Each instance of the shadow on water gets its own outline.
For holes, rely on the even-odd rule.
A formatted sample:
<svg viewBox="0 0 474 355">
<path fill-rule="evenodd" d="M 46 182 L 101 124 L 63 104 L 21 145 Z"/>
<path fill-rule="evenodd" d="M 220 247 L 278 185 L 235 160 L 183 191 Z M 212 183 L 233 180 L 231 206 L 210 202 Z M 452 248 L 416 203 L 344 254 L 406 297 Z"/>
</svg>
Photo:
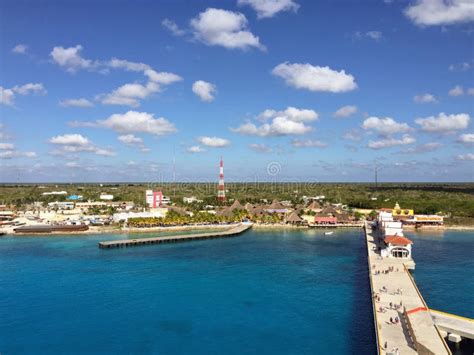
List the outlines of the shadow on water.
<svg viewBox="0 0 474 355">
<path fill-rule="evenodd" d="M 355 267 L 353 271 L 354 296 L 352 305 L 353 309 L 352 313 L 353 317 L 351 328 L 352 330 L 349 339 L 350 348 L 352 354 L 376 354 L 377 350 L 371 298 L 370 284 L 369 279 L 367 253 L 363 231 L 359 232 L 359 241 L 354 249 L 356 260 Z"/>
</svg>

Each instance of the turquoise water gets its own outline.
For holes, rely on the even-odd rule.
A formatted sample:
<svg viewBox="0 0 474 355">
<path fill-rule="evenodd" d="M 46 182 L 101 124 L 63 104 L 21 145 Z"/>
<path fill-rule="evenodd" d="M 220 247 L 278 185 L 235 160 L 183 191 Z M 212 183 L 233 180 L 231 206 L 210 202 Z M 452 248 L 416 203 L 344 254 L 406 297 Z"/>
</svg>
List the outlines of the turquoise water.
<svg viewBox="0 0 474 355">
<path fill-rule="evenodd" d="M 250 230 L 239 237 L 108 250 L 97 248 L 98 241 L 132 237 L 125 235 L 109 235 L 34 237 L 0 237 L 0 354 L 112 353 L 211 354 L 372 354 L 376 351 L 363 234 L 358 230 L 340 230 L 329 236 L 323 236 L 321 231 L 256 231 Z M 429 307 L 473 318 L 473 234 L 460 232 L 409 234 L 415 242 L 414 254 L 417 265 L 414 275 Z"/>
<path fill-rule="evenodd" d="M 315 231 L 299 232 L 262 232 L 250 231 L 238 237 L 231 238 L 101 251 L 96 243 L 112 236 L 60 237 L 4 237 L 0 239 L 0 353 L 5 354 L 32 353 L 115 353 L 206 354 L 301 354 L 346 353 L 369 354 L 375 351 L 366 258 L 362 234 L 355 230 L 337 232 L 328 238 Z"/>
</svg>

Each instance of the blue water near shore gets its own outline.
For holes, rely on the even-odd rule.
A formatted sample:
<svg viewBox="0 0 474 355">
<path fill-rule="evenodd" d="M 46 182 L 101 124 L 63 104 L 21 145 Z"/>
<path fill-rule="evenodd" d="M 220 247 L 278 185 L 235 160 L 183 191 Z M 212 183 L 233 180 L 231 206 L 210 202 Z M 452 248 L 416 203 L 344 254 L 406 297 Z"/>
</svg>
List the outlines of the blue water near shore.
<svg viewBox="0 0 474 355">
<path fill-rule="evenodd" d="M 375 345 L 365 249 L 360 230 L 338 231 L 328 237 L 323 236 L 321 231 L 248 231 L 240 237 L 109 250 L 100 250 L 96 242 L 124 236 L 6 237 L 0 238 L 0 353 L 5 354 L 113 353 L 206 354 L 370 354 L 375 352 Z"/>
<path fill-rule="evenodd" d="M 321 231 L 248 231 L 239 237 L 171 244 L 104 250 L 97 248 L 98 241 L 127 238 L 123 235 L 58 236 L 50 237 L 0 237 L 0 354 L 114 353 L 210 354 L 372 354 L 376 352 L 365 245 L 361 230 L 337 230 L 332 236 L 323 236 Z M 448 232 L 439 235 L 431 233 L 412 234 L 417 268 L 414 274 L 419 287 L 430 307 L 473 318 L 473 252 L 474 241 L 472 233 Z"/>
</svg>

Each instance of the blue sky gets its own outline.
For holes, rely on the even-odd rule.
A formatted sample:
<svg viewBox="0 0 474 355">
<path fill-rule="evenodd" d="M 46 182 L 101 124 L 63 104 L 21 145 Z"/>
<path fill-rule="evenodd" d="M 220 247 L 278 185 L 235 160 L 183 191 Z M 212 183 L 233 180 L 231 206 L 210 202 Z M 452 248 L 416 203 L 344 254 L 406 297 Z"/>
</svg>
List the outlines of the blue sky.
<svg viewBox="0 0 474 355">
<path fill-rule="evenodd" d="M 211 181 L 217 180 L 219 157 L 224 156 L 226 179 L 232 181 L 372 181 L 375 162 L 380 168 L 381 181 L 473 181 L 474 163 L 472 118 L 474 114 L 474 4 L 468 0 L 375 1 L 237 0 L 221 1 L 5 1 L 0 2 L 1 59 L 0 64 L 0 158 L 2 182 L 143 181 Z"/>
</svg>

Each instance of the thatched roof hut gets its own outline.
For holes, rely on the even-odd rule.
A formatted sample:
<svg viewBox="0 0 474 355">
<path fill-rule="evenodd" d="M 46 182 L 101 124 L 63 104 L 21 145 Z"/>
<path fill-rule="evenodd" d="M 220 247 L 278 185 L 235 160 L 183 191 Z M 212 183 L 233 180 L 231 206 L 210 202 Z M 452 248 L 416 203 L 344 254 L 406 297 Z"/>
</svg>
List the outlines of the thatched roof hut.
<svg viewBox="0 0 474 355">
<path fill-rule="evenodd" d="M 239 200 L 234 200 L 234 201 L 230 207 L 229 208 L 231 211 L 236 210 L 242 210 L 245 208 L 240 204 Z"/>
<path fill-rule="evenodd" d="M 302 223 L 303 220 L 300 218 L 296 212 L 292 212 L 288 217 L 286 220 L 287 223 L 298 224 L 298 223 Z"/>
</svg>

